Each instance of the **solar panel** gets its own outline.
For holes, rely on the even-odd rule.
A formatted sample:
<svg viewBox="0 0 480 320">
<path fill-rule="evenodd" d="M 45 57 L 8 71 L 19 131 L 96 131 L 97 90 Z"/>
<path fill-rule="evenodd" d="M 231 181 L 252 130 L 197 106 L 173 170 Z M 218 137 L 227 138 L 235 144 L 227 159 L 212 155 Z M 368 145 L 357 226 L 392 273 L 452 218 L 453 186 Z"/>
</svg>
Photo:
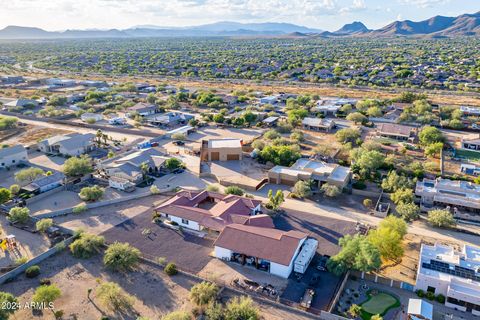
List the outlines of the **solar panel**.
<svg viewBox="0 0 480 320">
<path fill-rule="evenodd" d="M 455 269 L 450 269 L 450 268 L 449 264 L 442 262 L 434 260 L 430 260 L 432 261 L 429 263 L 424 262 L 421 266 L 427 269 L 436 271 L 468 279 L 471 279 L 475 281 L 479 281 L 480 283 L 480 276 L 477 276 L 473 270 L 458 266 L 455 266 Z"/>
</svg>

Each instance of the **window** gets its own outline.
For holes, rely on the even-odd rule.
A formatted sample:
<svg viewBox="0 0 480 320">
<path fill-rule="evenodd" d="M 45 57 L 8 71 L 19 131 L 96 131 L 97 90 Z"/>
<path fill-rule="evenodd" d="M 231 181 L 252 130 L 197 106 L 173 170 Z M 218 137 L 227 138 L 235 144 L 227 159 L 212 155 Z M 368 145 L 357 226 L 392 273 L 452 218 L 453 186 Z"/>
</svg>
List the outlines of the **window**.
<svg viewBox="0 0 480 320">
<path fill-rule="evenodd" d="M 182 219 L 182 223 L 185 224 L 189 225 L 187 224 L 189 224 L 189 220 L 185 219 Z"/>
<path fill-rule="evenodd" d="M 170 215 L 165 213 L 164 215 L 166 218 L 170 217 L 168 216 Z"/>
<path fill-rule="evenodd" d="M 428 292 L 436 293 L 435 292 L 436 288 L 434 287 L 428 286 L 427 291 Z"/>
</svg>

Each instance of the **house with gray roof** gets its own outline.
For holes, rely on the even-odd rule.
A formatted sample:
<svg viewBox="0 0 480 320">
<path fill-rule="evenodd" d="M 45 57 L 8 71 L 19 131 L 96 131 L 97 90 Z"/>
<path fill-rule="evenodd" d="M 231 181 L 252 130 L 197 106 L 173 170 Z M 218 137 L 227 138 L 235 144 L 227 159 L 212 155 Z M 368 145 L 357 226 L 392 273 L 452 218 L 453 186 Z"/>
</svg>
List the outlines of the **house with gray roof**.
<svg viewBox="0 0 480 320">
<path fill-rule="evenodd" d="M 28 157 L 26 149 L 21 145 L 17 145 L 12 147 L 2 148 L 0 150 L 0 168 L 6 168 L 17 165 L 23 162 L 28 162 Z"/>
<path fill-rule="evenodd" d="M 53 154 L 58 154 L 68 156 L 79 156 L 88 153 L 96 148 L 94 141 L 95 135 L 91 133 L 83 134 L 73 133 L 71 134 L 54 136 L 47 139 L 43 140 L 38 143 L 38 149 L 44 153 Z"/>
<path fill-rule="evenodd" d="M 38 177 L 32 182 L 26 186 L 22 188 L 27 191 L 38 194 L 46 192 L 58 187 L 64 185 L 66 177 L 63 173 L 59 172 L 55 172 L 50 175 L 42 175 Z"/>
<path fill-rule="evenodd" d="M 307 117 L 302 120 L 302 128 L 307 130 L 316 131 L 324 131 L 328 132 L 332 130 L 335 126 L 336 125 L 335 121 L 331 119 L 319 118 L 313 118 Z"/>
<path fill-rule="evenodd" d="M 152 174 L 159 173 L 164 166 L 165 161 L 169 158 L 163 153 L 157 149 L 153 148 L 145 149 L 132 152 L 126 155 L 109 159 L 101 162 L 97 164 L 97 167 L 103 175 L 109 179 L 113 178 L 126 180 L 134 184 L 142 183 L 143 179 L 142 165 L 146 164 L 148 173 Z"/>
</svg>

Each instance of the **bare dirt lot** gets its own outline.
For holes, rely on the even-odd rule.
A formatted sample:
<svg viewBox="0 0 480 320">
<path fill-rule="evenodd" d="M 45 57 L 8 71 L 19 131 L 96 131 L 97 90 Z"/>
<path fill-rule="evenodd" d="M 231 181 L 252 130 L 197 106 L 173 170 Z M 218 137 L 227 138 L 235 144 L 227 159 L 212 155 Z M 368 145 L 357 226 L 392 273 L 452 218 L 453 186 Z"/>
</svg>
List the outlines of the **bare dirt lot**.
<svg viewBox="0 0 480 320">
<path fill-rule="evenodd" d="M 30 124 L 27 125 L 22 127 L 21 126 L 21 130 L 17 130 L 18 133 L 2 141 L 1 137 L 0 140 L 2 143 L 15 145 L 17 144 L 30 145 L 35 143 L 39 141 L 55 135 L 66 134 L 73 132 L 73 131 L 52 128 L 48 128 Z"/>
<path fill-rule="evenodd" d="M 385 263 L 378 275 L 380 275 L 392 279 L 406 282 L 411 284 L 415 284 L 416 274 L 421 244 L 427 244 L 432 245 L 436 242 L 440 242 L 437 239 L 426 237 L 421 237 L 411 234 L 407 234 L 404 239 L 404 255 L 400 263 L 396 264 L 392 262 Z M 447 242 L 441 242 L 441 243 L 449 245 L 459 249 L 458 244 Z"/>
<path fill-rule="evenodd" d="M 136 271 L 128 273 L 115 273 L 104 268 L 101 254 L 87 260 L 76 259 L 69 252 L 65 251 L 46 260 L 39 265 L 41 270 L 40 278 L 47 278 L 61 290 L 62 295 L 54 304 L 55 310 L 63 310 L 64 314 L 63 319 L 99 319 L 103 316 L 107 316 L 111 319 L 133 320 L 142 315 L 151 319 L 160 319 L 162 315 L 177 310 L 191 311 L 193 306 L 188 297 L 190 288 L 200 280 L 180 273 L 172 277 L 167 276 L 159 266 L 150 264 L 140 264 Z M 95 291 L 99 284 L 107 281 L 116 282 L 129 294 L 135 297 L 133 308 L 129 313 L 120 313 L 110 310 L 103 306 L 96 296 Z M 31 301 L 34 291 L 39 285 L 39 278 L 30 279 L 22 275 L 11 282 L 2 285 L 2 290 L 14 294 L 22 305 Z M 257 301 L 264 320 L 277 320 L 284 319 L 300 320 L 312 318 Z M 55 319 L 53 314 L 50 310 L 46 310 L 41 314 L 34 314 L 31 309 L 22 309 L 15 312 L 14 319 Z M 230 290 L 226 290 L 219 297 L 223 303 L 237 294 Z M 92 292 L 88 298 L 88 289 L 92 289 Z"/>
</svg>

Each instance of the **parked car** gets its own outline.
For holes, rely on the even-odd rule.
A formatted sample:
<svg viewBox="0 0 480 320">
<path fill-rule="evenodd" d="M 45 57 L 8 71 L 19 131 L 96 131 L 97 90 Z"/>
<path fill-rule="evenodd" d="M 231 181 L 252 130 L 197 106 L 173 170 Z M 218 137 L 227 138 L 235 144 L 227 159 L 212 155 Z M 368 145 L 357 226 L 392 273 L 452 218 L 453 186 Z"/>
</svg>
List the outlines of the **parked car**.
<svg viewBox="0 0 480 320">
<path fill-rule="evenodd" d="M 182 146 L 186 144 L 185 143 L 184 141 L 174 141 L 173 144 L 178 146 Z"/>
<path fill-rule="evenodd" d="M 325 255 L 323 255 L 320 259 L 319 263 L 317 267 L 317 270 L 322 271 L 327 271 L 327 263 L 330 257 L 331 256 Z"/>
</svg>

